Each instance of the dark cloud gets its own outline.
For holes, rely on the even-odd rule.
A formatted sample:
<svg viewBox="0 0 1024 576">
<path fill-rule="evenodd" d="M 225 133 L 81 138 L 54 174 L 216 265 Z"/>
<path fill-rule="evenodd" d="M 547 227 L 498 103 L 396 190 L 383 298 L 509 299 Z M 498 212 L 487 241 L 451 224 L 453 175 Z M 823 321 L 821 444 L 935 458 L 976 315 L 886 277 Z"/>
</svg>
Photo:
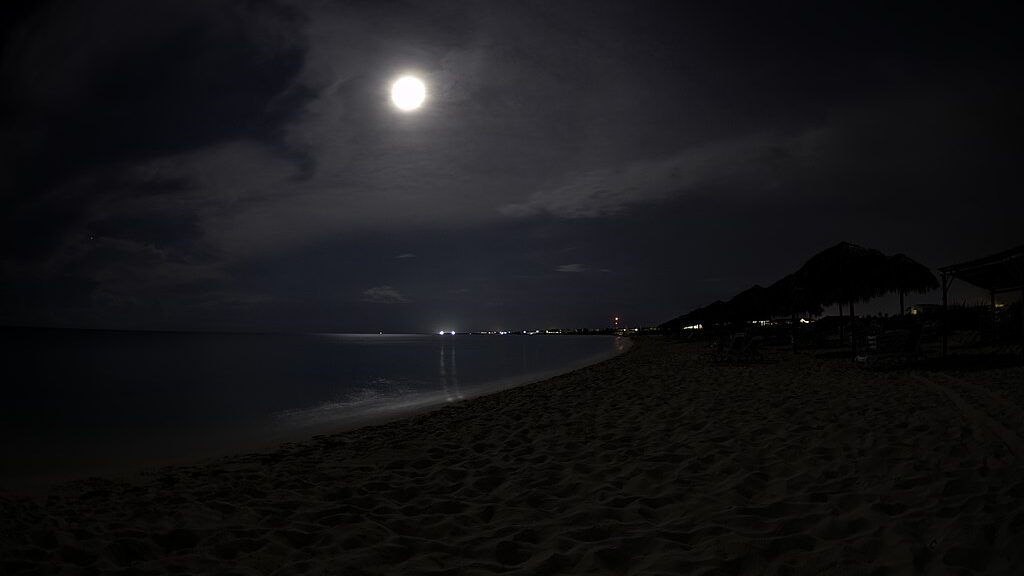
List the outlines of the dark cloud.
<svg viewBox="0 0 1024 576">
<path fill-rule="evenodd" d="M 394 287 L 386 285 L 368 288 L 362 292 L 364 301 L 377 304 L 406 304 L 411 302 Z"/>
<path fill-rule="evenodd" d="M 0 137 L 7 164 L 4 171 L 6 252 L 13 257 L 41 258 L 58 248 L 69 230 L 94 224 L 91 220 L 117 203 L 136 203 L 155 191 L 176 192 L 189 189 L 187 179 L 152 174 L 144 179 L 133 173 L 132 166 L 156 157 L 188 151 L 235 138 L 274 143 L 284 120 L 292 114 L 305 95 L 290 82 L 302 63 L 303 48 L 296 38 L 301 20 L 296 12 L 267 3 L 217 2 L 148 3 L 108 2 L 53 2 L 32 13 L 5 37 L 2 73 L 4 117 Z"/>
<path fill-rule="evenodd" d="M 0 181 L 3 191 L 3 322 L 83 325 L 425 330 L 447 325 L 511 328 L 509 318 L 532 325 L 600 324 L 612 313 L 649 324 L 795 267 L 807 255 L 842 238 L 909 254 L 935 265 L 1019 242 L 1016 164 L 1021 152 L 1019 6 L 986 2 L 955 11 L 932 4 L 715 3 L 699 7 L 675 3 L 527 2 L 503 3 L 241 1 L 147 2 L 68 0 L 15 6 L 5 26 L 0 74 Z M 429 101 L 417 114 L 395 114 L 388 100 L 388 83 L 400 73 L 418 73 L 428 83 Z"/>
</svg>

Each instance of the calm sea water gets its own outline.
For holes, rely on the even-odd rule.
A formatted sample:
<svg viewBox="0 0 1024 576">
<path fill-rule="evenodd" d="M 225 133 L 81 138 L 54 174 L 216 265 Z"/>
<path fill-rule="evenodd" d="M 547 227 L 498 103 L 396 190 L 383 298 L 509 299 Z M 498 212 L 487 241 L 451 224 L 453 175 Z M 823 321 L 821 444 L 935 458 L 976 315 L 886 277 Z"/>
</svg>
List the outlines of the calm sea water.
<svg viewBox="0 0 1024 576">
<path fill-rule="evenodd" d="M 340 429 L 533 381 L 607 358 L 626 349 L 626 340 L 608 336 L 480 336 L 307 334 L 301 335 L 22 330 L 4 332 L 3 400 L 0 404 L 0 480 L 79 475 L 123 469 L 127 463 L 148 465 L 192 460 Z"/>
</svg>

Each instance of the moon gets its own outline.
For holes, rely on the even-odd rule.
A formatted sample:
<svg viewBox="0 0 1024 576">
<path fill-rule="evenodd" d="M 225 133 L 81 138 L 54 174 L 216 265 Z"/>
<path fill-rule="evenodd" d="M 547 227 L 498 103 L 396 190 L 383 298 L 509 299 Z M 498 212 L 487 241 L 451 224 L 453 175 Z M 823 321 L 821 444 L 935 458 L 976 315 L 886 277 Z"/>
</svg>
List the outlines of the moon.
<svg viewBox="0 0 1024 576">
<path fill-rule="evenodd" d="M 422 80 L 413 76 L 402 76 L 393 83 L 391 90 L 391 98 L 396 107 L 403 111 L 412 111 L 420 108 L 426 97 L 426 87 Z"/>
</svg>

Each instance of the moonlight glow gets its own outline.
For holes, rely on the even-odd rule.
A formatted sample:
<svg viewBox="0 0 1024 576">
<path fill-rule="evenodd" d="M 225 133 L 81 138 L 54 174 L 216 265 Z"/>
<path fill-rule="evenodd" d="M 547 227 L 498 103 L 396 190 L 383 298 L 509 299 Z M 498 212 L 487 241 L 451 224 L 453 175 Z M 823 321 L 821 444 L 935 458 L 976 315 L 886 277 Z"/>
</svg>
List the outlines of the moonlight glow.
<svg viewBox="0 0 1024 576">
<path fill-rule="evenodd" d="M 425 99 L 426 93 L 426 88 L 423 82 L 418 78 L 411 76 L 403 76 L 396 81 L 392 86 L 391 95 L 392 100 L 397 107 L 404 111 L 411 111 L 420 107 Z"/>
</svg>

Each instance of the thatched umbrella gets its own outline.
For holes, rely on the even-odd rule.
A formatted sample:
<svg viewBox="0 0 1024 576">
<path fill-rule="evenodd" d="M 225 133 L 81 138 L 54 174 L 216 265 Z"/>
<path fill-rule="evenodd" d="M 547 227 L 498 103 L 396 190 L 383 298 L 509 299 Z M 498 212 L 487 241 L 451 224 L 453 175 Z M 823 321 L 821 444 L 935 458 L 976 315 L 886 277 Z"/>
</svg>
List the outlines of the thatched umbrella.
<svg viewBox="0 0 1024 576">
<path fill-rule="evenodd" d="M 889 260 L 883 253 L 846 242 L 841 242 L 811 257 L 795 274 L 797 283 L 808 291 L 808 297 L 820 305 L 826 306 L 831 304 L 848 302 L 850 306 L 851 331 L 855 325 L 855 316 L 854 303 L 860 301 L 883 295 L 891 290 L 888 281 Z M 856 354 L 856 341 L 855 334 L 851 334 L 852 348 Z"/>
<path fill-rule="evenodd" d="M 767 288 L 769 298 L 772 304 L 772 310 L 775 315 L 796 315 L 804 313 L 820 314 L 822 310 L 815 296 L 796 273 L 784 277 Z"/>
<path fill-rule="evenodd" d="M 791 317 L 793 343 L 794 352 L 797 348 L 797 331 L 798 327 L 797 316 L 803 313 L 821 314 L 822 309 L 808 289 L 801 281 L 797 274 L 793 273 L 784 277 L 767 288 L 768 298 L 772 305 L 773 315 L 787 315 Z"/>
<path fill-rule="evenodd" d="M 924 293 L 939 288 L 939 282 L 929 268 L 903 254 L 899 253 L 890 257 L 888 263 L 888 279 L 889 289 L 899 293 L 900 316 L 904 316 L 904 295 L 908 292 Z"/>
<path fill-rule="evenodd" d="M 693 321 L 689 324 L 699 324 L 706 325 L 723 323 L 729 321 L 728 305 L 720 299 L 708 305 L 700 308 L 687 315 Z"/>
<path fill-rule="evenodd" d="M 658 327 L 665 329 L 680 330 L 686 326 L 690 326 L 700 324 L 714 324 L 724 322 L 728 320 L 727 309 L 728 307 L 726 303 L 719 300 L 708 305 L 695 309 L 688 313 L 667 322 Z"/>
<path fill-rule="evenodd" d="M 808 289 L 812 299 L 825 306 L 837 303 L 852 303 L 883 295 L 891 289 L 888 282 L 889 259 L 881 252 L 846 242 L 842 242 L 817 254 L 810 259 L 795 273 L 799 283 Z"/>
<path fill-rule="evenodd" d="M 776 306 L 770 290 L 759 285 L 755 285 L 750 288 L 739 293 L 727 302 L 727 315 L 734 321 L 764 320 L 774 315 Z"/>
</svg>

